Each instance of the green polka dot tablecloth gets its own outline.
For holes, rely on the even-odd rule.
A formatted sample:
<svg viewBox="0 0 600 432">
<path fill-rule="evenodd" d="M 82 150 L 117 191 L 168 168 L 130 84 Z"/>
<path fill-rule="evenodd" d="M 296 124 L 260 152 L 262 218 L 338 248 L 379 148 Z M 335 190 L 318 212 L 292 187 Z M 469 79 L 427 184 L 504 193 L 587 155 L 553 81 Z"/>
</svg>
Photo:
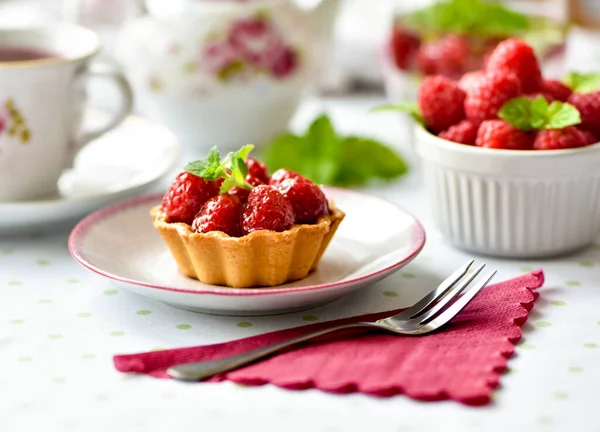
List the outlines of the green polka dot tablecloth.
<svg viewBox="0 0 600 432">
<path fill-rule="evenodd" d="M 523 330 L 524 334 L 489 407 L 467 407 L 454 402 L 416 402 L 406 397 L 376 398 L 360 394 L 336 395 L 313 390 L 289 391 L 270 386 L 246 387 L 231 383 L 191 384 L 116 372 L 112 363 L 112 355 L 216 343 L 281 329 L 355 315 L 393 309 L 411 304 L 471 256 L 450 247 L 429 224 L 428 210 L 423 199 L 418 166 L 408 145 L 399 138 L 407 136 L 394 116 L 368 114 L 368 109 L 383 100 L 365 99 L 311 101 L 299 113 L 293 124 L 304 125 L 318 112 L 328 111 L 340 129 L 350 133 L 371 134 L 399 146 L 414 167 L 410 175 L 396 183 L 367 190 L 406 208 L 423 221 L 428 234 L 427 246 L 415 261 L 388 279 L 322 307 L 288 315 L 265 317 L 228 317 L 204 315 L 182 310 L 118 289 L 107 280 L 80 267 L 70 256 L 66 246 L 68 229 L 0 239 L 0 432 L 43 431 L 250 431 L 416 431 L 569 431 L 600 432 L 598 410 L 600 378 L 600 248 L 596 247 L 559 259 L 534 261 L 506 260 L 477 257 L 499 271 L 498 282 L 542 267 L 547 280 Z"/>
</svg>

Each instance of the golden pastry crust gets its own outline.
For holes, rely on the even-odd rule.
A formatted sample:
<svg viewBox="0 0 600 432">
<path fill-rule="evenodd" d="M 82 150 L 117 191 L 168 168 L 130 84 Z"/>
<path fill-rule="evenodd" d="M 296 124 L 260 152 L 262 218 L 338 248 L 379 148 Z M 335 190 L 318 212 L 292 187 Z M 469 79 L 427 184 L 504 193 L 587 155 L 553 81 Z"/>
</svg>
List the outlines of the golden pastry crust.
<svg viewBox="0 0 600 432">
<path fill-rule="evenodd" d="M 331 214 L 323 216 L 314 225 L 298 224 L 283 232 L 277 232 L 265 230 L 256 231 L 242 237 L 231 237 L 220 231 L 205 233 L 195 233 L 187 223 L 168 223 L 160 205 L 152 208 L 150 212 L 154 226 L 158 231 L 172 254 L 181 272 L 185 275 L 210 285 L 223 285 L 236 288 L 247 288 L 263 286 L 274 286 L 304 278 L 312 271 L 316 269 L 335 232 L 346 215 L 331 205 Z"/>
</svg>

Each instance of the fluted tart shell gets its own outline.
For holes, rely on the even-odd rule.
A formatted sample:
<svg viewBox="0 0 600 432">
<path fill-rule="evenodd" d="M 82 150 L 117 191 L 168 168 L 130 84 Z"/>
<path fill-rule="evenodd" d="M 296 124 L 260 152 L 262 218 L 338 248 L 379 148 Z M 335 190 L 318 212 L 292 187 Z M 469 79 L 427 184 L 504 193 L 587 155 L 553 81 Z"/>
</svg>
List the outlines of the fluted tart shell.
<svg viewBox="0 0 600 432">
<path fill-rule="evenodd" d="M 237 288 L 270 287 L 301 279 L 316 269 L 334 234 L 345 216 L 343 212 L 330 205 L 330 214 L 323 216 L 314 224 L 296 224 L 291 229 L 281 232 L 260 230 L 241 237 L 232 237 L 220 231 L 201 233 L 195 233 L 187 223 L 168 223 L 160 204 L 149 211 L 155 226 L 183 274 L 207 284 L 227 286 Z"/>
</svg>

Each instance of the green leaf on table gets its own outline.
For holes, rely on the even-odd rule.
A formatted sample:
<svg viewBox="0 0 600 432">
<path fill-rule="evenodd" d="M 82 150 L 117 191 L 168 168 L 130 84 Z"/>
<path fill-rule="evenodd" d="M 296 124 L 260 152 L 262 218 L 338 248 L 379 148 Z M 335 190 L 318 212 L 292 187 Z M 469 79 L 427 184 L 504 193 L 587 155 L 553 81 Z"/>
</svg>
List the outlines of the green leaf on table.
<svg viewBox="0 0 600 432">
<path fill-rule="evenodd" d="M 362 185 L 367 184 L 372 178 L 378 178 L 387 180 L 396 178 L 404 174 L 408 171 L 408 167 L 404 160 L 397 155 L 394 151 L 373 139 L 351 136 L 344 139 L 341 146 L 342 150 L 339 170 L 336 179 L 337 184 L 342 186 L 353 185 Z"/>
<path fill-rule="evenodd" d="M 297 172 L 318 184 L 322 184 L 338 186 L 356 186 L 363 185 L 374 179 L 392 179 L 403 175 L 407 169 L 405 162 L 392 150 L 383 144 L 372 139 L 359 137 L 343 137 L 336 132 L 330 119 L 322 114 L 313 121 L 305 133 L 298 135 L 288 133 L 280 135 L 266 145 L 263 151 L 263 160 L 272 172 L 280 168 L 286 168 Z"/>
<path fill-rule="evenodd" d="M 600 89 L 600 73 L 588 73 L 570 72 L 563 80 L 564 83 L 571 88 L 574 92 L 583 93 L 591 92 L 596 91 Z"/>
<path fill-rule="evenodd" d="M 526 97 L 521 97 L 515 98 L 505 103 L 499 112 L 498 116 L 515 127 L 521 130 L 526 131 L 546 129 L 557 129 L 581 123 L 581 118 L 577 109 L 570 104 L 556 101 L 549 104 L 543 96 L 539 96 L 533 100 Z"/>
<path fill-rule="evenodd" d="M 424 126 L 425 126 L 425 122 L 418 105 L 416 102 L 402 102 L 397 104 L 390 104 L 378 106 L 372 109 L 371 112 L 394 111 L 400 112 L 404 112 L 411 116 L 416 122 Z"/>
</svg>

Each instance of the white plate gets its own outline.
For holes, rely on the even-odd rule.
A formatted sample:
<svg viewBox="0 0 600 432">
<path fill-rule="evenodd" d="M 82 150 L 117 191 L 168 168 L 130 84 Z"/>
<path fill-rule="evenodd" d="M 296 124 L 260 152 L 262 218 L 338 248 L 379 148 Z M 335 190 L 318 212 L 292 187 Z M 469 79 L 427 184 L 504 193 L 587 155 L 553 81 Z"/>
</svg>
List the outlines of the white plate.
<svg viewBox="0 0 600 432">
<path fill-rule="evenodd" d="M 119 286 L 139 294 L 154 298 L 177 307 L 207 313 L 238 316 L 265 315 L 303 310 L 335 300 L 351 292 L 372 284 L 392 274 L 407 264 L 419 254 L 425 244 L 425 233 L 421 225 L 412 215 L 384 200 L 360 193 L 334 188 L 325 188 L 326 194 L 347 214 L 322 259 L 319 269 L 305 279 L 271 288 L 238 289 L 204 284 L 180 274 L 174 260 L 153 225 L 149 213 L 150 208 L 160 202 L 161 196 L 140 197 L 110 206 L 87 217 L 74 228 L 69 239 L 69 248 L 72 255 L 83 266 L 111 280 Z"/>
<path fill-rule="evenodd" d="M 0 234 L 11 234 L 61 223 L 73 223 L 97 209 L 119 200 L 125 199 L 143 193 L 149 193 L 151 188 L 157 185 L 164 176 L 176 167 L 181 155 L 180 144 L 174 135 L 164 127 L 139 117 L 130 116 L 122 125 L 86 146 L 78 155 L 73 168 L 65 172 L 58 182 L 59 194 L 42 200 L 8 203 L 0 202 Z M 102 123 L 104 117 L 100 112 L 90 116 L 91 123 Z"/>
</svg>

